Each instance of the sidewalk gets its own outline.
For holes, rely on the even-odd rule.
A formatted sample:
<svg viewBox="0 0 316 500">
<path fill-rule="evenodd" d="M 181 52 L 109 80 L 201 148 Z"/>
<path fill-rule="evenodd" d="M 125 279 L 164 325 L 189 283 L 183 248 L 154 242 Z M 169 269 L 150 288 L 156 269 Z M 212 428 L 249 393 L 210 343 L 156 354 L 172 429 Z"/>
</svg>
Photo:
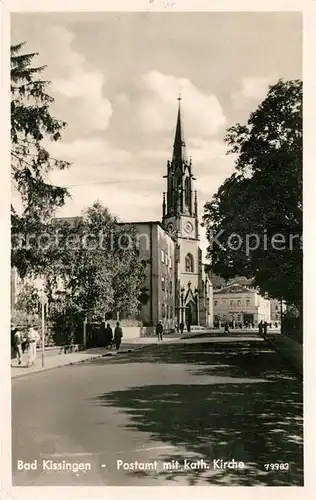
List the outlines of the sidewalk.
<svg viewBox="0 0 316 500">
<path fill-rule="evenodd" d="M 153 337 L 148 337 L 126 340 L 126 342 L 122 342 L 119 353 L 114 350 L 108 350 L 104 348 L 92 348 L 85 351 L 74 352 L 65 354 L 63 353 L 45 357 L 44 362 L 44 367 L 42 367 L 42 362 L 41 353 L 38 353 L 35 366 L 27 368 L 24 363 L 19 366 L 16 359 L 11 360 L 11 379 L 20 377 L 69 365 L 81 363 L 95 359 L 123 354 L 137 349 L 141 349 L 148 346 L 157 344 L 157 336 Z M 170 342 L 180 340 L 179 335 L 166 335 L 164 338 L 164 342 Z"/>
<path fill-rule="evenodd" d="M 265 339 L 280 355 L 282 357 L 286 360 L 303 376 L 303 346 L 297 342 L 284 335 L 280 333 L 269 333 Z"/>
</svg>

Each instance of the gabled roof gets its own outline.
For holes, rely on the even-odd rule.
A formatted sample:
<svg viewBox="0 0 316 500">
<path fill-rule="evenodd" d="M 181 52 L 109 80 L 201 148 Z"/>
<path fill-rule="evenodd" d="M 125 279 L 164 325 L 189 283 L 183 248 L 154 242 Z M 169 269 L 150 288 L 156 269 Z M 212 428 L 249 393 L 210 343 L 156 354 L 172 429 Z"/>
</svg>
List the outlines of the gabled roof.
<svg viewBox="0 0 316 500">
<path fill-rule="evenodd" d="M 214 290 L 214 294 L 218 294 L 237 293 L 252 293 L 256 290 L 255 289 L 247 287 L 247 286 L 236 283 L 235 284 L 231 284 L 227 286 L 220 289 Z"/>
</svg>

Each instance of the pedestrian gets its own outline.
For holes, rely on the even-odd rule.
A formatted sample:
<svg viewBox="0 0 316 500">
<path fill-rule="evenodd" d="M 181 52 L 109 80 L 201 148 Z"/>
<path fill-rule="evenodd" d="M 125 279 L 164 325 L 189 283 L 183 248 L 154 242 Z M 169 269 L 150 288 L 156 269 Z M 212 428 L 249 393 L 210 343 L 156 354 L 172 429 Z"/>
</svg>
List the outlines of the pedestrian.
<svg viewBox="0 0 316 500">
<path fill-rule="evenodd" d="M 117 351 L 119 350 L 123 336 L 123 332 L 119 322 L 117 322 L 116 325 L 114 332 L 114 343 Z"/>
<path fill-rule="evenodd" d="M 263 333 L 265 337 L 267 334 L 268 323 L 265 321 L 263 325 Z"/>
<path fill-rule="evenodd" d="M 18 364 L 20 365 L 22 361 L 22 345 L 21 332 L 17 329 L 19 328 L 14 328 L 13 333 L 13 345 L 16 355 L 17 361 L 18 359 Z"/>
<path fill-rule="evenodd" d="M 28 346 L 27 333 L 28 332 L 24 329 L 21 334 L 21 342 L 22 352 L 23 354 L 27 352 Z"/>
<path fill-rule="evenodd" d="M 105 330 L 105 345 L 107 349 L 111 348 L 112 350 L 113 340 L 113 331 L 109 323 L 107 323 Z"/>
<path fill-rule="evenodd" d="M 106 331 L 105 322 L 103 321 L 100 322 L 99 331 L 99 335 L 98 344 L 102 347 L 106 347 Z"/>
<path fill-rule="evenodd" d="M 36 357 L 36 346 L 39 339 L 39 335 L 37 331 L 34 327 L 30 327 L 27 333 L 27 340 L 28 344 L 27 353 L 27 366 L 33 366 L 35 365 Z"/>
<path fill-rule="evenodd" d="M 161 321 L 158 321 L 157 325 L 156 326 L 156 334 L 158 338 L 158 342 L 163 340 L 163 326 Z"/>
<path fill-rule="evenodd" d="M 180 326 L 179 324 L 180 330 L 181 336 L 183 334 L 184 328 L 184 324 L 181 320 Z"/>
<path fill-rule="evenodd" d="M 187 332 L 190 333 L 191 329 L 191 325 L 189 321 L 187 323 Z"/>
<path fill-rule="evenodd" d="M 258 325 L 259 334 L 262 335 L 263 331 L 263 324 L 262 320 L 261 320 Z"/>
<path fill-rule="evenodd" d="M 227 321 L 224 326 L 224 332 L 225 334 L 229 334 L 229 326 Z"/>
</svg>

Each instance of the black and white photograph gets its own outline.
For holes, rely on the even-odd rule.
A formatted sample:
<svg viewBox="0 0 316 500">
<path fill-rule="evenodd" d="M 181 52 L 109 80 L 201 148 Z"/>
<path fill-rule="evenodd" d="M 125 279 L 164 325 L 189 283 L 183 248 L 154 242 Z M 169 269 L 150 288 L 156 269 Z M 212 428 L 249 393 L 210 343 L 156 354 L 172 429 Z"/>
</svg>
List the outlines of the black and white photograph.
<svg viewBox="0 0 316 500">
<path fill-rule="evenodd" d="M 151 0 L 143 11 L 44 11 L 12 12 L 10 17 L 11 181 L 11 278 L 10 306 L 12 487 L 129 486 L 304 487 L 303 324 L 303 16 L 301 11 L 182 11 L 171 8 L 175 2 Z"/>
</svg>

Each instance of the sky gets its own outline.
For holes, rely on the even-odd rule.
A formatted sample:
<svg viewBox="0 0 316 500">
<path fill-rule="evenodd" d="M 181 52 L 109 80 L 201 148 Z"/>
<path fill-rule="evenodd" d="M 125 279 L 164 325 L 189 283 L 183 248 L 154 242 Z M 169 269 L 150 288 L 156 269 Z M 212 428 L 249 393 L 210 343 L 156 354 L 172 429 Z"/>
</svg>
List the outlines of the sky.
<svg viewBox="0 0 316 500">
<path fill-rule="evenodd" d="M 125 13 L 92 12 L 88 13 L 14 13 L 11 19 L 11 43 L 26 41 L 25 52 L 39 52 L 36 65 L 48 65 L 42 77 L 51 81 L 49 91 L 55 99 L 51 112 L 68 124 L 59 143 L 45 144 L 54 157 L 72 162 L 69 170 L 52 172 L 51 179 L 53 183 L 69 187 L 71 198 L 59 212 L 58 216 L 74 216 L 98 200 L 123 221 L 162 220 L 162 192 L 166 190 L 165 179 L 167 160 L 171 159 L 178 104 L 177 97 L 181 92 L 183 125 L 188 154 L 192 159 L 199 204 L 199 215 L 201 220 L 205 202 L 210 200 L 221 184 L 234 171 L 234 158 L 227 154 L 224 139 L 227 128 L 237 123 L 244 123 L 266 95 L 269 86 L 281 79 L 302 78 L 302 23 L 300 13 L 279 12 Z M 206 240 L 202 229 L 201 246 L 205 257 Z"/>
</svg>

